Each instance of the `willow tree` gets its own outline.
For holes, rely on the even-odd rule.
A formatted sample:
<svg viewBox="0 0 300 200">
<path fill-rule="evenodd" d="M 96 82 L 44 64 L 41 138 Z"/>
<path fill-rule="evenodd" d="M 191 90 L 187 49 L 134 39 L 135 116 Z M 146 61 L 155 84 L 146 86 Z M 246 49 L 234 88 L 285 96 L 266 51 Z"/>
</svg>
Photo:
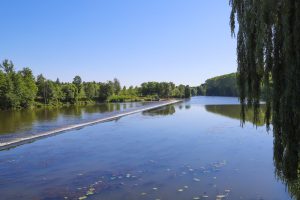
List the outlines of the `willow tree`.
<svg viewBox="0 0 300 200">
<path fill-rule="evenodd" d="M 272 117 L 275 132 L 285 134 L 295 134 L 300 133 L 300 34 L 300 0 L 230 0 L 230 4 L 232 8 L 230 23 L 232 33 L 235 37 L 235 27 L 238 23 L 237 40 L 238 81 L 240 93 L 240 100 L 243 108 L 242 115 L 244 119 L 246 105 L 253 107 L 254 111 L 258 114 L 259 103 L 261 99 L 261 89 L 263 84 L 266 89 L 266 102 L 267 106 L 266 115 L 266 121 L 269 126 Z"/>
<path fill-rule="evenodd" d="M 259 103 L 261 99 L 261 90 L 263 86 L 266 91 L 266 118 L 267 128 L 272 122 L 275 139 L 274 142 L 276 147 L 282 146 L 276 149 L 276 154 L 287 155 L 293 154 L 297 155 L 293 163 L 295 169 L 299 169 L 299 143 L 293 141 L 299 141 L 300 133 L 300 0 L 230 0 L 230 4 L 232 8 L 230 20 L 232 35 L 237 37 L 237 48 L 238 80 L 239 92 L 242 109 L 241 115 L 245 120 L 245 110 L 249 107 L 253 108 L 255 113 L 254 122 L 258 121 Z M 236 24 L 238 30 L 235 32 Z"/>
</svg>

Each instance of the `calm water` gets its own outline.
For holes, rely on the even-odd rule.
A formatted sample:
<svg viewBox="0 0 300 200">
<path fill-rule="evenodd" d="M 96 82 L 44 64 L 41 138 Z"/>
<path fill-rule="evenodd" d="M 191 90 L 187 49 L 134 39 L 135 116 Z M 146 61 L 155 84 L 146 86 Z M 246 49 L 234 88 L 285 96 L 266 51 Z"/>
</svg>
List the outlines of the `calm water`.
<svg viewBox="0 0 300 200">
<path fill-rule="evenodd" d="M 109 117 L 110 116 L 121 112 L 126 111 L 137 109 L 143 106 L 153 105 L 158 102 L 133 102 L 131 103 L 105 103 L 101 104 L 77 107 L 73 106 L 60 108 L 48 109 L 20 110 L 16 111 L 0 111 L 0 142 L 7 142 L 15 139 L 16 138 L 21 138 L 25 137 L 29 135 L 34 135 L 43 132 L 67 126 L 68 125 L 73 125 L 78 123 L 82 123 L 101 118 Z"/>
<path fill-rule="evenodd" d="M 291 199 L 290 195 L 283 182 L 275 173 L 278 169 L 274 167 L 273 155 L 273 138 L 272 133 L 267 133 L 264 126 L 254 127 L 249 121 L 242 129 L 238 118 L 239 106 L 229 104 L 237 104 L 237 98 L 224 98 L 196 97 L 186 102 L 121 118 L 119 120 L 87 127 L 44 139 L 12 149 L 0 151 L 0 199 L 113 199 L 131 200 L 140 199 L 150 200 L 179 199 L 202 199 L 213 200 L 217 199 L 246 200 L 286 200 Z"/>
<path fill-rule="evenodd" d="M 0 111 L 0 134 L 21 133 L 28 131 L 33 132 L 38 132 L 47 129 L 55 128 L 63 125 L 74 124 L 80 122 L 96 119 L 103 116 L 109 115 L 112 113 L 135 108 L 150 104 L 149 102 L 134 102 L 130 103 L 106 103 L 81 107 L 72 106 L 68 107 L 49 109 L 22 110 L 18 111 Z"/>
</svg>

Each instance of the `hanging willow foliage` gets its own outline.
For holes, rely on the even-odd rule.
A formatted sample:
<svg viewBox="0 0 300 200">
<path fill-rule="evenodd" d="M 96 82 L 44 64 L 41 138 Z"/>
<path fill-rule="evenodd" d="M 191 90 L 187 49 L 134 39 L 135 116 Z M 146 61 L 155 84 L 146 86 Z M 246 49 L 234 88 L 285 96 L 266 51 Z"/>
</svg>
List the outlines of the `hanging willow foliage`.
<svg viewBox="0 0 300 200">
<path fill-rule="evenodd" d="M 242 111 L 241 115 L 244 120 L 246 107 L 253 107 L 255 114 L 254 122 L 258 121 L 258 113 L 262 87 L 266 89 L 266 121 L 268 128 L 272 118 L 273 127 L 276 133 L 281 134 L 294 134 L 299 135 L 300 127 L 300 0 L 230 0 L 230 4 L 232 8 L 230 20 L 232 35 L 235 35 L 236 19 L 238 25 L 237 40 L 238 81 Z"/>
<path fill-rule="evenodd" d="M 300 111 L 300 0 L 229 0 L 232 10 L 230 20 L 232 35 L 237 37 L 238 84 L 242 109 L 241 115 L 244 124 L 245 114 L 245 109 L 249 108 L 253 108 L 255 115 L 254 122 L 258 122 L 259 103 L 261 99 L 262 86 L 266 92 L 266 109 L 265 118 L 268 129 L 272 121 L 274 136 L 274 149 L 275 159 L 281 157 L 285 158 L 289 155 L 293 155 L 293 161 L 283 164 L 282 168 L 289 168 L 295 169 L 292 177 L 288 177 L 289 179 L 294 178 L 299 180 L 300 176 Z M 238 23 L 238 30 L 236 36 L 235 27 Z"/>
</svg>

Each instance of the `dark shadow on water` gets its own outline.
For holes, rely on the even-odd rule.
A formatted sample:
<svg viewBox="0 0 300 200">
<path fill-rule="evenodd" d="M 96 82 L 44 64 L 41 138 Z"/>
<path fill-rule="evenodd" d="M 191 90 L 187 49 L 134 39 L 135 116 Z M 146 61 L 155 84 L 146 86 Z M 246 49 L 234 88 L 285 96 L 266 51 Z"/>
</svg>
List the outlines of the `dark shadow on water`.
<svg viewBox="0 0 300 200">
<path fill-rule="evenodd" d="M 241 112 L 240 105 L 205 105 L 205 107 L 206 111 L 230 118 L 235 119 L 241 120 L 241 116 L 240 114 Z M 262 126 L 265 124 L 264 121 L 264 111 L 265 107 L 263 104 L 259 113 L 259 120 L 257 124 L 257 126 Z M 254 116 L 253 111 L 252 109 L 248 109 L 246 113 L 245 121 L 253 123 Z"/>
<path fill-rule="evenodd" d="M 300 200 L 300 141 L 299 136 L 295 135 L 286 134 L 282 133 L 281 135 L 274 132 L 274 156 L 275 174 L 277 178 L 284 182 L 288 191 L 294 199 Z"/>
<path fill-rule="evenodd" d="M 300 138 L 298 135 L 294 135 L 287 133 L 280 133 L 273 132 L 274 145 L 273 146 L 273 157 L 275 169 L 275 176 L 286 185 L 287 190 L 292 197 L 297 200 L 300 200 Z M 241 120 L 240 113 L 240 105 L 206 105 L 205 107 L 206 111 L 230 118 L 235 119 Z M 265 107 L 263 105 L 260 112 L 260 120 L 257 126 L 264 126 L 264 111 Z M 253 123 L 253 112 L 250 108 L 246 114 L 246 121 Z"/>
</svg>

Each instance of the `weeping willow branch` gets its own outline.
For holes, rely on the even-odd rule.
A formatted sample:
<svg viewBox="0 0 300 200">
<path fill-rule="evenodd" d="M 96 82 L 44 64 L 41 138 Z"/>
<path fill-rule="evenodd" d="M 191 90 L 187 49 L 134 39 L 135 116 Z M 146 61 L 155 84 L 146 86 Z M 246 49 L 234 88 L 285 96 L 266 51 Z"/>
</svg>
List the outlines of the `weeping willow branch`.
<svg viewBox="0 0 300 200">
<path fill-rule="evenodd" d="M 258 122 L 261 93 L 264 87 L 266 106 L 265 120 L 268 130 L 271 123 L 272 125 L 276 146 L 281 145 L 281 151 L 275 151 L 283 157 L 288 153 L 296 155 L 293 158 L 293 162 L 289 162 L 290 168 L 300 171 L 299 157 L 298 152 L 300 148 L 300 44 L 300 0 L 230 0 L 229 3 L 232 9 L 230 17 L 230 24 L 232 36 L 237 38 L 237 45 L 238 83 L 240 95 L 242 124 L 245 122 L 245 109 L 250 108 L 254 110 L 254 123 Z M 294 179 L 300 178 L 297 172 Z M 281 166 L 283 169 L 286 165 Z"/>
<path fill-rule="evenodd" d="M 230 19 L 230 24 L 232 35 L 237 37 L 237 46 L 238 82 L 240 94 L 240 99 L 242 107 L 242 116 L 243 120 L 245 109 L 250 108 L 254 109 L 254 122 L 258 121 L 258 111 L 260 103 L 262 86 L 266 91 L 266 104 L 267 106 L 265 118 L 268 128 L 271 122 L 271 118 L 275 129 L 279 132 L 292 133 L 290 132 L 299 133 L 300 115 L 300 31 L 300 0 L 230 0 L 229 2 L 232 8 Z M 236 36 L 236 27 L 238 27 Z"/>
</svg>

